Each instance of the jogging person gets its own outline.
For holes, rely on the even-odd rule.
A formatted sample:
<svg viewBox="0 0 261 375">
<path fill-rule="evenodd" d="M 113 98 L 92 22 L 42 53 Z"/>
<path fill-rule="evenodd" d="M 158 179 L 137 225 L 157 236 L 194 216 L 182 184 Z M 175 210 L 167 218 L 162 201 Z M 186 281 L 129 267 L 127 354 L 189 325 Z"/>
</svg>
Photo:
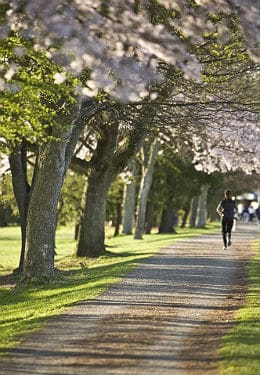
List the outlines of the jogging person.
<svg viewBox="0 0 261 375">
<path fill-rule="evenodd" d="M 222 231 L 224 247 L 222 248 L 226 251 L 227 247 L 232 245 L 231 238 L 231 233 L 233 225 L 234 217 L 235 213 L 237 212 L 237 208 L 236 203 L 231 197 L 232 197 L 232 191 L 228 189 L 227 188 L 224 192 L 225 199 L 219 202 L 219 203 L 216 210 L 219 215 L 220 215 L 221 219 Z"/>
</svg>

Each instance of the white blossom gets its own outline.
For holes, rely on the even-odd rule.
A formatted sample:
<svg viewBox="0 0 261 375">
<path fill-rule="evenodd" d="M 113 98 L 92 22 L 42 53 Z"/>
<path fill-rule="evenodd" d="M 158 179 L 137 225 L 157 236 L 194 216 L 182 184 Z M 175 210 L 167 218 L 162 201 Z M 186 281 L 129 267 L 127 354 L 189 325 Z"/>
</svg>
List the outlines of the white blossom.
<svg viewBox="0 0 261 375">
<path fill-rule="evenodd" d="M 66 78 L 66 73 L 64 72 L 60 72 L 62 73 L 55 73 L 53 77 L 54 79 L 54 83 L 57 84 L 61 84 L 65 82 Z"/>
<path fill-rule="evenodd" d="M 15 64 L 10 64 L 9 67 L 8 71 L 5 73 L 4 78 L 9 81 L 10 80 L 11 80 L 13 76 L 16 72 L 18 68 L 19 67 Z"/>
</svg>

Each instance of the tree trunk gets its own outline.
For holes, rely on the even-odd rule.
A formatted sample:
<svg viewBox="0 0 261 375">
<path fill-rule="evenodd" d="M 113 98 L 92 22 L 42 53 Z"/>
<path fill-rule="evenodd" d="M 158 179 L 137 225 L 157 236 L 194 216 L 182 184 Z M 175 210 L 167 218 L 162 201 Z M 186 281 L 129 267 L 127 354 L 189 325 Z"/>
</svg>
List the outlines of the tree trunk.
<svg viewBox="0 0 261 375">
<path fill-rule="evenodd" d="M 160 144 L 157 138 L 151 145 L 149 158 L 147 166 L 143 172 L 143 176 L 142 176 L 139 194 L 138 201 L 137 219 L 134 237 L 134 239 L 142 239 L 142 234 L 144 233 L 145 225 L 146 206 L 149 192 L 152 181 L 154 167 L 156 160 Z"/>
<path fill-rule="evenodd" d="M 109 188 L 116 174 L 113 165 L 113 158 L 117 144 L 118 130 L 118 124 L 114 124 L 112 123 L 105 128 L 103 135 L 98 141 L 95 152 L 90 162 L 90 170 L 84 195 L 82 202 L 82 213 L 80 227 L 79 240 L 77 246 L 76 255 L 80 257 L 98 257 L 104 253 L 105 247 L 104 241 L 105 237 L 105 230 L 104 226 L 106 217 L 106 199 Z"/>
<path fill-rule="evenodd" d="M 190 211 L 190 209 L 189 204 L 185 207 L 184 208 L 184 214 L 182 218 L 182 222 L 180 227 L 183 228 L 185 228 L 187 221 Z"/>
<path fill-rule="evenodd" d="M 147 204 L 145 220 L 145 234 L 151 234 L 152 226 L 153 228 L 154 212 L 154 205 L 153 201 L 148 201 Z"/>
<path fill-rule="evenodd" d="M 177 224 L 177 216 L 174 211 L 171 204 L 168 204 L 167 208 L 163 210 L 161 218 L 161 222 L 159 228 L 159 233 L 163 234 L 172 233 L 176 233 L 175 228 L 174 230 L 174 225 Z"/>
<path fill-rule="evenodd" d="M 79 236 L 79 242 L 78 240 L 76 255 L 80 257 L 98 257 L 104 253 L 105 247 L 104 241 L 105 237 L 104 229 L 104 225 L 106 217 L 106 197 L 112 180 L 110 172 L 105 174 L 98 171 L 94 171 L 89 176 L 86 187 L 84 204 L 82 208 L 83 211 L 81 220 Z"/>
<path fill-rule="evenodd" d="M 27 280 L 36 277 L 47 276 L 49 277 L 54 275 L 54 246 L 56 223 L 57 205 L 65 174 L 65 158 L 66 142 L 61 141 L 49 141 L 40 147 L 38 163 L 37 177 L 33 187 L 29 205 L 27 222 L 26 239 L 26 257 L 23 275 L 23 280 Z"/>
<path fill-rule="evenodd" d="M 115 237 L 119 235 L 120 227 L 122 220 L 122 206 L 121 202 L 117 202 L 116 207 L 116 223 L 115 227 L 114 236 Z"/>
<path fill-rule="evenodd" d="M 201 189 L 201 193 L 199 197 L 198 211 L 197 214 L 197 227 L 200 228 L 205 228 L 206 224 L 207 210 L 207 198 L 209 187 L 209 185 L 203 185 Z"/>
<path fill-rule="evenodd" d="M 37 162 L 34 173 L 27 218 L 25 254 L 25 261 L 22 276 L 22 282 L 26 282 L 33 278 L 50 277 L 54 275 L 54 250 L 57 210 L 58 201 L 65 175 L 66 170 L 70 162 L 72 156 L 73 150 L 81 131 L 85 125 L 85 121 L 74 124 L 79 114 L 81 102 L 72 105 L 70 109 L 66 107 L 65 111 L 61 100 L 59 109 L 57 111 L 57 118 L 63 126 L 56 128 L 52 128 L 52 135 L 57 139 L 48 141 L 40 147 Z"/>
<path fill-rule="evenodd" d="M 23 269 L 25 254 L 26 232 L 26 227 L 27 213 L 29 201 L 30 187 L 27 180 L 26 154 L 26 143 L 24 139 L 21 144 L 17 145 L 11 154 L 9 158 L 10 167 L 12 176 L 12 182 L 14 194 L 18 208 L 20 218 L 21 232 L 21 251 L 20 256 L 19 265 L 16 271 L 21 272 Z"/>
<path fill-rule="evenodd" d="M 190 215 L 190 227 L 193 228 L 196 226 L 197 213 L 198 207 L 199 197 L 197 196 L 198 197 L 194 197 L 191 202 Z"/>
<path fill-rule="evenodd" d="M 104 253 L 105 246 L 104 241 L 104 228 L 106 216 L 106 198 L 110 185 L 119 172 L 125 169 L 129 162 L 134 156 L 142 144 L 146 131 L 141 127 L 134 127 L 133 132 L 128 135 L 127 140 L 120 145 L 117 145 L 118 137 L 118 130 L 119 124 L 112 121 L 107 121 L 107 124 L 100 135 L 95 152 L 90 162 L 90 171 L 87 188 L 82 209 L 82 214 L 80 230 L 80 238 L 77 246 L 76 255 L 79 256 L 98 257 Z"/>
<path fill-rule="evenodd" d="M 130 171 L 132 172 L 131 181 L 129 184 L 125 184 L 124 188 L 123 207 L 123 223 L 122 233 L 125 234 L 132 234 L 133 224 L 134 220 L 135 206 L 136 182 L 137 168 L 135 164 L 136 164 L 134 159 L 130 165 Z"/>
</svg>

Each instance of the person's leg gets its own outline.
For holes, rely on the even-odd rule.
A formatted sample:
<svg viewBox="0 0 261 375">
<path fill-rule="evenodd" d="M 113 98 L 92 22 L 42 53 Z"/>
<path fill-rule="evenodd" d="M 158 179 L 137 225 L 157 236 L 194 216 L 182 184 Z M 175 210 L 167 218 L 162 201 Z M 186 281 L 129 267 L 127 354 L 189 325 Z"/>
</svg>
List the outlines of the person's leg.
<svg viewBox="0 0 261 375">
<path fill-rule="evenodd" d="M 231 244 L 231 233 L 233 225 L 233 220 L 231 220 L 227 222 L 227 226 L 228 238 L 228 246 L 231 246 L 232 242 Z"/>
<path fill-rule="evenodd" d="M 227 248 L 227 239 L 226 235 L 227 229 L 227 224 L 225 219 L 223 218 L 221 223 L 222 225 L 222 232 L 223 240 L 224 248 Z"/>
</svg>

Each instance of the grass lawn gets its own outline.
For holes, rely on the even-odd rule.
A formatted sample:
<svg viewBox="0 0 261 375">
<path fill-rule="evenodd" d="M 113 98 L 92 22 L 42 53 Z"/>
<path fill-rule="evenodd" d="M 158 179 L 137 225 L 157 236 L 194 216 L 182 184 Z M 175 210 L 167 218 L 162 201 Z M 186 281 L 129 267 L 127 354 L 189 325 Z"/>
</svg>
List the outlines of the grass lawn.
<svg viewBox="0 0 261 375">
<path fill-rule="evenodd" d="M 259 241 L 256 241 L 253 246 L 256 253 L 256 256 L 252 258 L 248 268 L 249 280 L 249 288 L 245 306 L 236 313 L 235 326 L 230 335 L 224 336 L 223 343 L 220 353 L 223 359 L 220 369 L 219 375 L 260 375 L 260 328 L 260 270 L 259 247 Z"/>
<path fill-rule="evenodd" d="M 114 238 L 108 238 L 110 232 L 106 232 L 106 242 L 108 254 L 97 259 L 78 258 L 71 256 L 76 245 L 73 239 L 73 228 L 58 228 L 56 239 L 56 266 L 59 270 L 56 277 L 41 283 L 35 283 L 25 288 L 18 287 L 12 288 L 7 282 L 11 280 L 7 275 L 18 266 L 20 251 L 20 229 L 16 227 L 0 228 L 0 277 L 1 281 L 0 294 L 0 355 L 5 353 L 7 349 L 17 345 L 21 337 L 25 334 L 39 328 L 47 319 L 62 312 L 68 306 L 83 300 L 94 298 L 112 284 L 118 281 L 141 260 L 152 255 L 161 248 L 165 247 L 177 240 L 199 234 L 206 234 L 212 232 L 220 231 L 220 223 L 211 223 L 207 229 L 178 229 L 178 234 L 164 235 L 155 234 L 145 235 L 143 240 L 133 240 L 131 236 L 121 236 Z"/>
</svg>

